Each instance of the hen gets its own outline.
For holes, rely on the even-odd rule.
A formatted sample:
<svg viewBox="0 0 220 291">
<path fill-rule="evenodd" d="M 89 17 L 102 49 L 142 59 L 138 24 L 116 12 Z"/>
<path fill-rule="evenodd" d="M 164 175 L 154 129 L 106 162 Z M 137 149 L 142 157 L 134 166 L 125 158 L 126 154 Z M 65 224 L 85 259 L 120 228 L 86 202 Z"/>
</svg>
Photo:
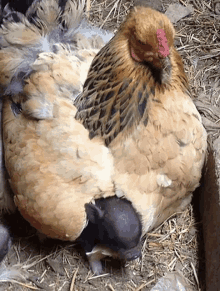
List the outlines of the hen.
<svg viewBox="0 0 220 291">
<path fill-rule="evenodd" d="M 75 1 L 62 1 L 61 7 L 56 0 L 36 0 L 28 10 L 26 17 L 12 10 L 7 6 L 4 11 L 4 15 L 3 24 L 0 31 L 1 38 L 0 41 L 0 71 L 2 72 L 0 78 L 0 90 L 1 94 L 17 95 L 23 92 L 24 80 L 32 70 L 31 66 L 35 61 L 41 52 L 54 52 L 64 45 L 66 51 L 70 50 L 75 58 L 74 64 L 75 77 L 72 83 L 73 87 L 73 93 L 76 95 L 82 91 L 82 87 L 87 75 L 88 70 L 92 60 L 101 47 L 112 37 L 112 33 L 104 31 L 90 25 L 85 18 L 83 12 L 83 8 L 85 4 L 85 0 L 79 1 L 78 6 Z M 5 210 L 14 211 L 14 205 L 11 196 L 10 189 L 7 184 L 8 177 L 4 165 L 2 154 L 2 145 L 0 144 L 1 163 L 0 182 L 0 210 Z M 0 105 L 2 109 L 2 100 L 0 100 Z M 41 6 L 44 11 L 41 11 Z"/>
<path fill-rule="evenodd" d="M 78 109 L 76 116 L 89 131 L 91 140 L 95 137 L 101 137 L 110 150 L 114 158 L 115 173 L 114 178 L 117 196 L 125 196 L 142 216 L 143 234 L 156 227 L 171 215 L 182 210 L 191 200 L 191 193 L 198 187 L 207 147 L 207 134 L 202 124 L 200 116 L 190 96 L 189 87 L 181 58 L 174 46 L 174 40 L 175 32 L 172 24 L 166 16 L 150 8 L 142 7 L 135 7 L 130 13 L 115 35 L 106 46 L 102 48 L 93 61 L 83 88 L 83 93 L 75 100 L 75 105 Z"/>
<path fill-rule="evenodd" d="M 102 271 L 102 265 L 97 259 L 97 245 L 105 244 L 105 253 L 119 252 L 121 258 L 130 260 L 140 256 L 140 242 L 142 231 L 140 216 L 129 201 L 115 197 L 114 184 L 112 177 L 114 172 L 112 155 L 104 144 L 101 138 L 90 140 L 88 132 L 80 122 L 75 120 L 76 107 L 72 104 L 76 95 L 80 92 L 91 62 L 98 50 L 111 35 L 93 27 L 90 31 L 87 23 L 81 19 L 83 12 L 84 1 L 80 2 L 78 8 L 74 1 L 68 1 L 62 13 L 56 0 L 43 0 L 33 4 L 27 13 L 27 17 L 14 13 L 8 14 L 0 31 L 1 38 L 0 65 L 1 74 L 0 79 L 1 84 L 4 88 L 3 113 L 3 133 L 5 160 L 16 205 L 23 216 L 27 220 L 38 230 L 49 237 L 72 241 L 80 236 L 80 242 L 86 251 L 93 271 L 98 274 Z M 16 22 L 12 21 L 16 14 Z"/>
<path fill-rule="evenodd" d="M 100 138 L 90 141 L 87 130 L 77 121 L 73 122 L 76 110 L 73 104 L 74 97 L 82 90 L 82 85 L 92 59 L 99 50 L 95 47 L 103 45 L 103 39 L 99 40 L 95 30 L 90 32 L 91 39 L 83 37 L 83 31 L 87 31 L 83 23 L 79 31 L 83 13 L 84 1 L 79 2 L 79 6 L 73 1 L 68 1 L 62 13 L 57 1 L 53 0 L 43 0 L 33 5 L 26 17 L 21 14 L 17 14 L 18 21 L 12 23 L 11 19 L 15 14 L 8 15 L 9 20 L 5 19 L 0 32 L 2 37 L 0 43 L 2 47 L 0 54 L 1 85 L 5 87 L 5 98 L 3 102 L 3 135 L 6 167 L 10 177 L 10 183 L 15 194 L 16 203 L 23 216 L 44 233 L 51 237 L 72 240 L 78 237 L 84 226 L 86 219 L 84 204 L 97 197 L 102 197 L 103 193 L 113 193 L 114 186 L 111 178 L 113 171 L 113 161 L 108 149 L 104 146 Z M 99 35 L 105 36 L 104 32 L 100 31 Z"/>
</svg>

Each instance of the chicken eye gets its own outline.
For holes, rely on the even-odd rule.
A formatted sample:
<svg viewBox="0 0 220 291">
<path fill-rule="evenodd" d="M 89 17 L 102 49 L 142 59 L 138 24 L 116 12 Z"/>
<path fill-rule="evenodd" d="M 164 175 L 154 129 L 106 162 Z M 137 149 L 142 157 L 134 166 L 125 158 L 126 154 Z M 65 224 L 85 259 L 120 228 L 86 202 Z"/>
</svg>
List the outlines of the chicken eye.
<svg viewBox="0 0 220 291">
<path fill-rule="evenodd" d="M 145 45 L 145 43 L 138 39 L 138 43 L 142 45 Z"/>
</svg>

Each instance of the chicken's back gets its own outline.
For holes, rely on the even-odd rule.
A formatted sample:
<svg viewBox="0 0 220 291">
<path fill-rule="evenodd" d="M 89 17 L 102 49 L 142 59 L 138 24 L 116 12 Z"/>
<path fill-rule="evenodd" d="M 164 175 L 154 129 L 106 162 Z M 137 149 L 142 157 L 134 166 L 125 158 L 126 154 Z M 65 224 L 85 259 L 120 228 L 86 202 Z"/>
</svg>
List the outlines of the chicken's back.
<svg viewBox="0 0 220 291">
<path fill-rule="evenodd" d="M 70 0 L 65 1 L 65 7 L 60 7 L 58 1 L 54 0 L 35 1 L 29 9 L 26 16 L 14 12 L 7 15 L 0 30 L 0 47 L 0 84 L 4 95 L 3 108 L 3 131 L 5 163 L 10 179 L 10 184 L 15 195 L 15 202 L 22 215 L 37 229 L 51 237 L 66 240 L 75 240 L 86 225 L 86 215 L 84 204 L 96 198 L 113 195 L 113 185 L 112 181 L 113 167 L 112 157 L 101 139 L 90 140 L 86 129 L 74 118 L 76 110 L 73 104 L 75 97 L 81 92 L 83 83 L 92 60 L 100 48 L 104 45 L 106 34 L 97 28 L 87 31 L 89 26 L 83 16 L 84 0 L 78 2 Z"/>
<path fill-rule="evenodd" d="M 28 98 L 20 95 L 12 98 L 5 98 L 3 109 L 3 133 L 6 167 L 10 177 L 10 183 L 15 195 L 15 202 L 21 213 L 34 227 L 50 237 L 66 240 L 73 240 L 79 236 L 86 223 L 86 216 L 84 204 L 104 195 L 113 195 L 113 184 L 111 178 L 113 171 L 113 161 L 111 155 L 100 139 L 94 140 L 89 139 L 87 130 L 74 118 L 76 110 L 72 101 L 72 91 L 75 85 L 70 82 L 75 78 L 76 69 L 66 56 L 53 54 L 53 62 L 51 62 L 52 54 L 43 54 L 34 64 L 35 71 L 26 81 L 24 92 Z"/>
</svg>

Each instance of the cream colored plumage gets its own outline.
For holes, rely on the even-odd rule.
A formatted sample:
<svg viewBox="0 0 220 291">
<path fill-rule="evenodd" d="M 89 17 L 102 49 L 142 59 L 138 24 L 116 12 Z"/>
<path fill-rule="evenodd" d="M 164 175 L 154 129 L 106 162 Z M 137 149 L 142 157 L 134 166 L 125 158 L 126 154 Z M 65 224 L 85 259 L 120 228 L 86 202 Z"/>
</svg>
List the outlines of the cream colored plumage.
<svg viewBox="0 0 220 291">
<path fill-rule="evenodd" d="M 91 62 L 98 50 L 111 35 L 96 28 L 92 29 L 83 19 L 84 0 L 80 2 L 78 7 L 72 0 L 67 2 L 65 9 L 62 14 L 56 0 L 44 0 L 31 7 L 27 13 L 27 17 L 20 15 L 20 21 L 16 23 L 6 19 L 0 32 L 2 49 L 0 55 L 1 84 L 5 87 L 5 96 L 3 102 L 3 135 L 5 155 L 5 162 L 10 178 L 10 184 L 13 190 L 15 203 L 22 215 L 37 229 L 50 237 L 65 240 L 74 240 L 79 236 L 86 224 L 86 216 L 84 204 L 90 202 L 99 197 L 114 195 L 114 185 L 112 180 L 113 168 L 113 160 L 111 155 L 100 138 L 91 141 L 88 136 L 88 132 L 81 123 L 74 119 L 76 109 L 73 104 L 76 95 L 80 92 Z M 34 11 L 36 16 L 31 18 Z"/>
</svg>

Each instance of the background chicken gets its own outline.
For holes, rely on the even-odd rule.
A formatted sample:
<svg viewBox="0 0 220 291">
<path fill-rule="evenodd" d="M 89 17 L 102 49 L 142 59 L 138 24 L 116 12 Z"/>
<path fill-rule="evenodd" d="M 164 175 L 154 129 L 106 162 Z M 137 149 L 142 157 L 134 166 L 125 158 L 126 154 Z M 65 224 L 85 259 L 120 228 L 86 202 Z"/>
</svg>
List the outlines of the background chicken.
<svg viewBox="0 0 220 291">
<path fill-rule="evenodd" d="M 5 17 L 1 32 L 2 39 L 0 55 L 1 83 L 4 88 L 3 115 L 3 136 L 6 168 L 10 177 L 10 184 L 15 195 L 15 203 L 23 217 L 27 220 L 38 230 L 49 237 L 71 241 L 77 239 L 83 231 L 80 241 L 88 255 L 92 269 L 95 273 L 99 273 L 103 270 L 101 264 L 93 253 L 93 248 L 100 244 L 105 244 L 105 253 L 108 248 L 119 253 L 123 259 L 133 259 L 140 256 L 140 242 L 142 231 L 141 220 L 137 212 L 129 201 L 115 197 L 114 184 L 112 178 L 114 172 L 112 156 L 102 140 L 98 138 L 91 141 L 88 132 L 79 121 L 75 120 L 76 107 L 72 104 L 76 96 L 82 89 L 82 85 L 92 59 L 97 52 L 97 48 L 103 45 L 104 41 L 97 33 L 101 35 L 104 39 L 111 36 L 95 28 L 90 31 L 91 38 L 86 37 L 89 27 L 81 20 L 84 1 L 78 7 L 74 1 L 68 1 L 62 13 L 57 1 L 48 0 L 35 3 L 27 13 L 27 17 L 13 12 Z M 11 22 L 15 14 L 19 21 Z M 80 32 L 75 28 L 81 25 Z M 109 209 L 115 209 L 113 214 Z M 91 234 L 98 234 L 93 238 Z M 94 206 L 87 204 L 93 202 Z M 126 220 L 126 226 L 122 223 Z M 88 218 L 89 223 L 86 227 Z"/>
<path fill-rule="evenodd" d="M 75 104 L 78 109 L 76 118 L 82 121 L 85 128 L 89 130 L 91 139 L 98 136 L 103 138 L 106 145 L 110 148 L 114 158 L 115 172 L 114 178 L 118 196 L 124 196 L 131 201 L 134 206 L 142 216 L 143 228 L 143 234 L 157 226 L 172 214 L 182 210 L 191 200 L 191 194 L 199 184 L 200 177 L 206 151 L 206 132 L 201 122 L 201 118 L 190 97 L 189 89 L 181 58 L 174 47 L 174 28 L 166 16 L 150 8 L 136 7 L 130 13 L 115 35 L 105 47 L 101 49 L 93 61 L 81 95 L 77 99 Z"/>
<path fill-rule="evenodd" d="M 23 91 L 24 79 L 32 69 L 31 66 L 37 58 L 39 53 L 47 51 L 48 52 L 56 50 L 61 42 L 72 51 L 72 55 L 75 55 L 75 63 L 77 67 L 75 74 L 73 92 L 76 95 L 82 91 L 82 87 L 87 75 L 89 67 L 93 58 L 102 46 L 112 37 L 112 33 L 104 31 L 90 25 L 84 16 L 83 9 L 86 1 L 79 1 L 79 3 L 72 1 L 64 1 L 62 6 L 59 6 L 57 1 L 53 1 L 49 0 L 43 1 L 38 0 L 27 10 L 27 19 L 20 13 L 13 11 L 7 6 L 4 12 L 4 24 L 1 29 L 1 37 L 0 46 L 5 48 L 0 53 L 0 69 L 3 73 L 0 78 L 1 86 L 0 90 L 2 94 L 16 94 Z M 9 185 L 7 183 L 8 176 L 5 170 L 2 152 L 2 143 L 0 150 L 1 157 L 0 188 L 0 209 L 10 211 L 15 209 Z M 37 28 L 35 24 L 31 26 L 34 31 L 30 29 L 30 22 L 34 22 L 41 27 Z M 45 11 L 45 14 L 40 11 L 41 5 Z M 23 45 L 22 49 L 17 47 L 17 44 Z M 38 14 L 34 16 L 35 10 L 38 10 Z M 20 22 L 19 25 L 15 22 Z M 1 108 L 3 103 L 0 103 Z M 11 4 L 14 9 L 15 7 Z"/>
<path fill-rule="evenodd" d="M 64 1 L 60 7 L 57 1 L 34 1 L 32 6 L 28 9 L 26 19 L 21 13 L 11 10 L 8 4 L 3 12 L 3 25 L 0 32 L 1 36 L 0 45 L 1 46 L 0 57 L 1 83 L 0 90 L 2 95 L 7 94 L 14 96 L 23 92 L 24 80 L 29 73 L 33 70 L 32 66 L 40 53 L 45 51 L 50 52 L 58 50 L 60 46 L 60 41 L 64 44 L 66 49 L 72 51 L 72 63 L 74 74 L 70 87 L 66 89 L 65 84 L 61 85 L 65 95 L 65 90 L 72 89 L 73 99 L 75 95 L 82 91 L 82 86 L 87 74 L 92 59 L 99 50 L 112 36 L 111 32 L 106 32 L 88 24 L 83 12 L 85 1 Z M 0 164 L 1 168 L 0 175 L 0 211 L 14 212 L 16 208 L 14 203 L 13 194 L 8 183 L 8 174 L 5 169 L 4 161 L 2 153 L 2 139 L 1 137 L 0 150 Z M 44 103 L 37 105 L 38 101 L 33 98 L 30 102 L 26 102 L 26 111 L 31 110 L 40 118 L 48 117 L 51 112 L 44 113 L 39 111 L 42 105 L 49 106 Z M 0 102 L 1 109 L 0 114 L 2 114 L 2 98 Z M 16 9 L 11 2 L 11 8 Z M 7 238 L 2 235 L 2 240 Z M 45 13 L 41 12 L 42 8 Z M 0 123 L 1 128 L 3 123 Z"/>
</svg>

